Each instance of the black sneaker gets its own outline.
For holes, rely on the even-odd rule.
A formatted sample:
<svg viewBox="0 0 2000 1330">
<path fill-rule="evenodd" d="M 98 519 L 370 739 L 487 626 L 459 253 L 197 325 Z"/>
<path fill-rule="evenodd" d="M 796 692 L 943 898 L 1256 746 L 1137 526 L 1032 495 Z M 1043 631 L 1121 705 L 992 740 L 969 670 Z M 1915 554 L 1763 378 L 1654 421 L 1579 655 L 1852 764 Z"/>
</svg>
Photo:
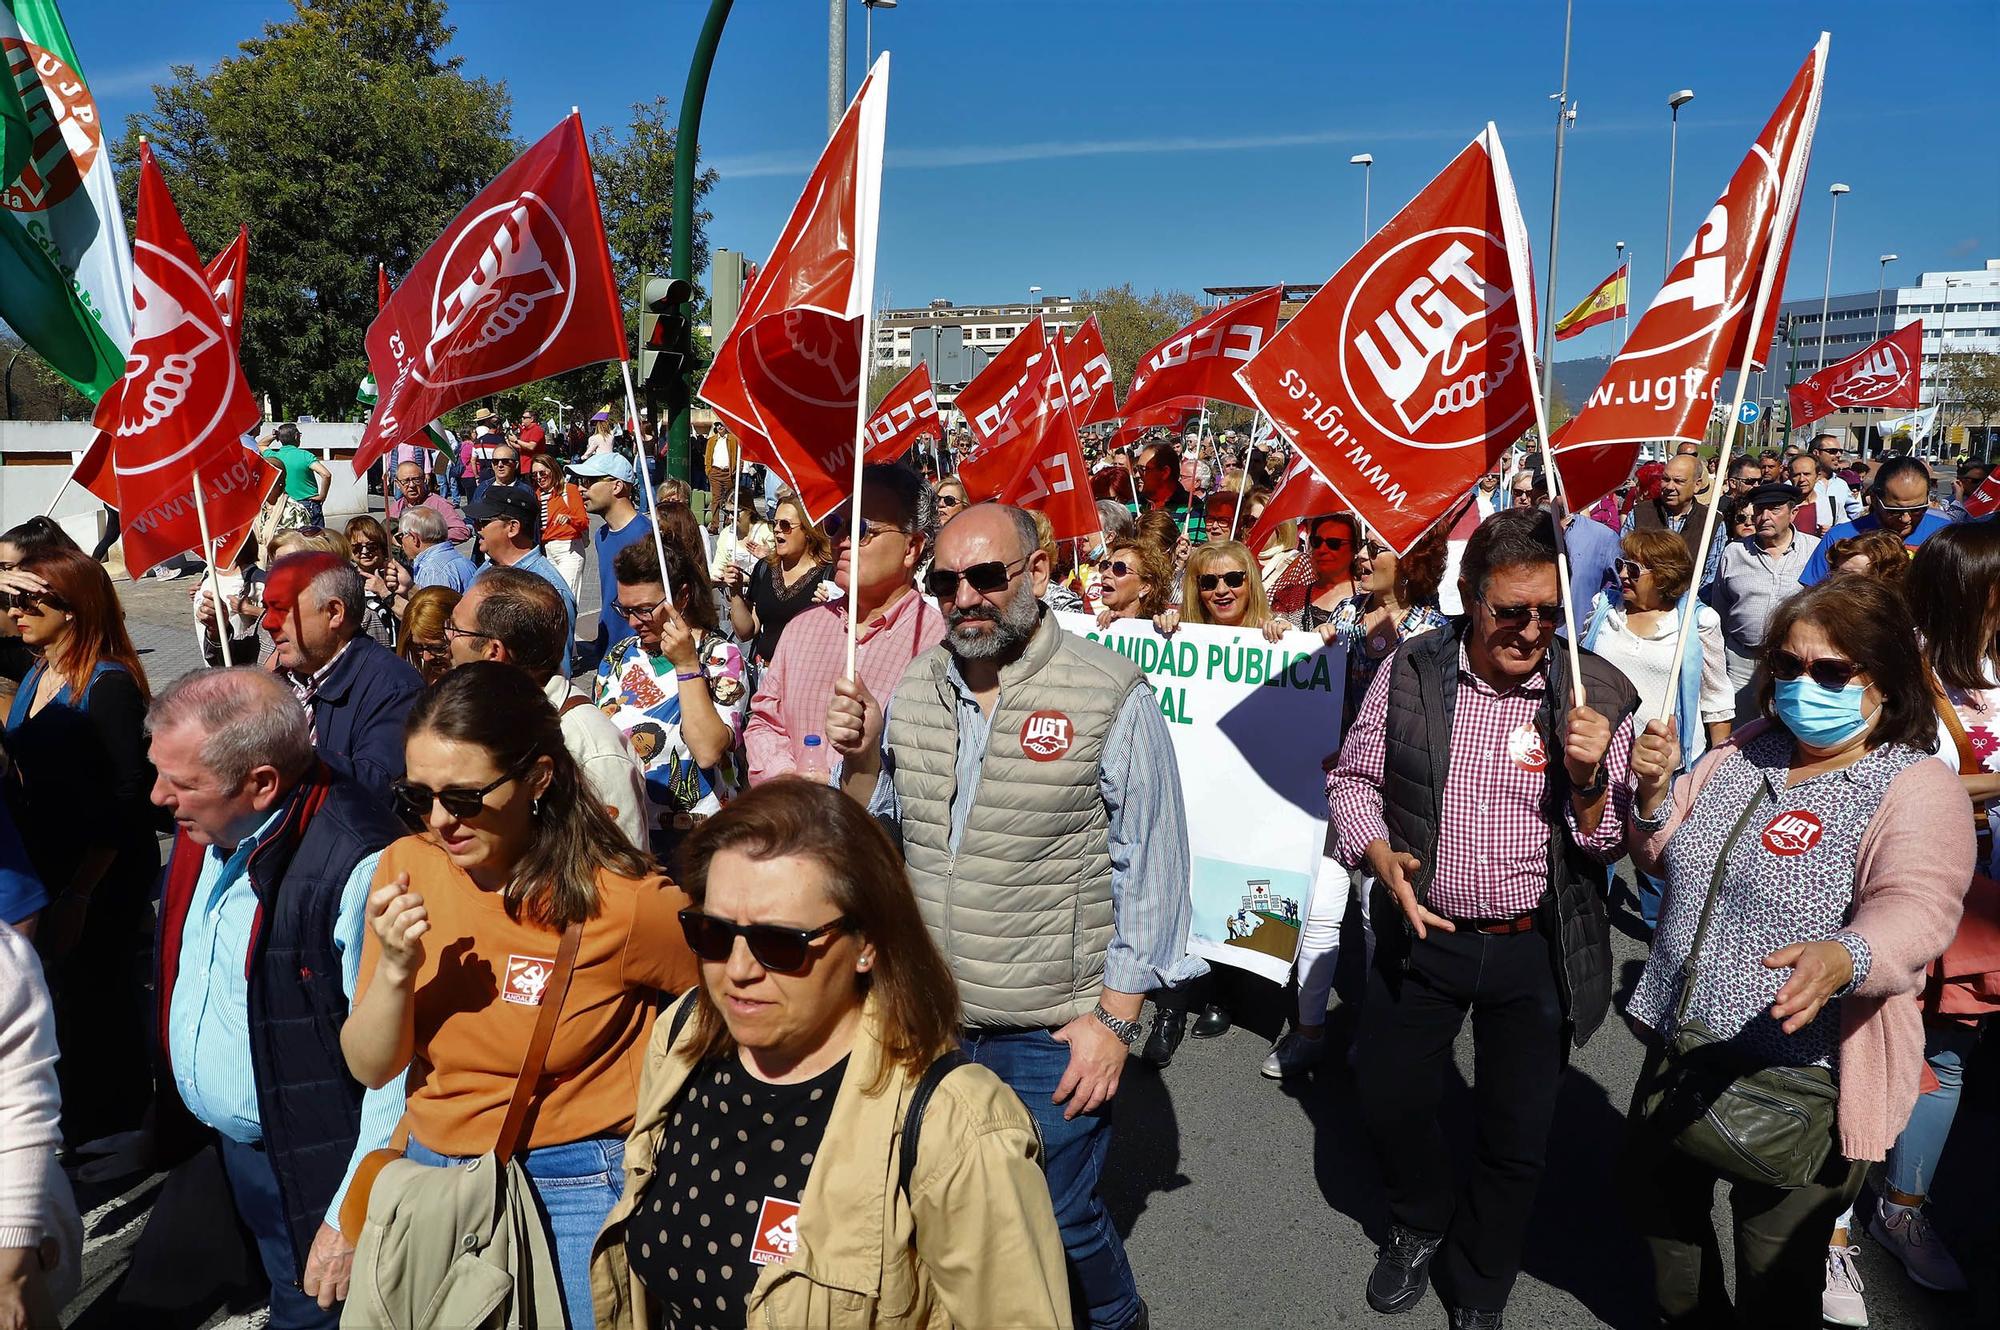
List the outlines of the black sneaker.
<svg viewBox="0 0 2000 1330">
<path fill-rule="evenodd" d="M 1451 1330 L 1502 1330 L 1502 1311 L 1448 1307 L 1448 1323 Z"/>
<path fill-rule="evenodd" d="M 1394 1314 L 1409 1310 L 1421 1300 L 1429 1283 L 1428 1266 L 1442 1242 L 1442 1236 L 1423 1236 L 1408 1228 L 1391 1224 L 1389 1241 L 1378 1250 L 1378 1258 L 1367 1283 L 1366 1300 L 1377 1313 Z"/>
<path fill-rule="evenodd" d="M 1140 1053 L 1141 1058 L 1162 1069 L 1167 1068 L 1185 1036 L 1187 1019 L 1185 1011 L 1162 1007 L 1156 1009 L 1156 1016 L 1148 1039 Z"/>
</svg>

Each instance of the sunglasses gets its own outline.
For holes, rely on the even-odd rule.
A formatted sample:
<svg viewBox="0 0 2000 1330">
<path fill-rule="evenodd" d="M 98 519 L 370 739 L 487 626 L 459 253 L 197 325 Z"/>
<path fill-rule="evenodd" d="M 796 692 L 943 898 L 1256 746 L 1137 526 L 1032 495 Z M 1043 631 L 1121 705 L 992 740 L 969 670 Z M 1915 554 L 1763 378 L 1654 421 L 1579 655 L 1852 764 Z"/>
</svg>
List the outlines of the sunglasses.
<svg viewBox="0 0 2000 1330">
<path fill-rule="evenodd" d="M 1788 650 L 1776 649 L 1768 653 L 1767 660 L 1772 677 L 1779 681 L 1795 681 L 1803 675 L 1810 677 L 1815 684 L 1827 689 L 1835 690 L 1847 687 L 1864 668 L 1853 662 L 1837 658 L 1821 658 L 1808 662 Z"/>
<path fill-rule="evenodd" d="M 1242 587 L 1247 579 L 1247 573 L 1243 571 L 1231 571 L 1220 574 L 1199 574 L 1196 579 L 1199 590 L 1212 593 L 1221 584 L 1233 589 Z"/>
<path fill-rule="evenodd" d="M 966 501 L 954 495 L 942 494 L 936 496 L 936 505 L 941 508 L 949 507 L 956 508 L 964 505 Z"/>
<path fill-rule="evenodd" d="M 1028 558 L 1006 564 L 998 560 L 979 563 L 960 570 L 932 566 L 925 579 L 925 588 L 933 598 L 940 600 L 955 599 L 961 581 L 983 596 L 1004 590 L 1018 570 L 1025 568 Z"/>
<path fill-rule="evenodd" d="M 788 535 L 794 531 L 803 529 L 801 526 L 785 518 L 780 518 L 772 523 L 774 531 L 781 535 Z"/>
<path fill-rule="evenodd" d="M 1614 568 L 1617 574 L 1622 577 L 1629 577 L 1635 582 L 1648 571 L 1647 566 L 1636 560 L 1628 558 L 1621 558 L 1614 561 Z"/>
<path fill-rule="evenodd" d="M 532 752 L 496 779 L 481 787 L 449 787 L 435 790 L 402 778 L 391 783 L 390 792 L 398 813 L 414 828 L 422 828 L 435 804 L 442 804 L 448 814 L 460 820 L 473 818 L 485 810 L 485 796 L 525 773 L 539 755 Z"/>
<path fill-rule="evenodd" d="M 369 542 L 352 542 L 350 546 L 351 553 L 358 555 L 370 555 L 381 552 L 384 547 L 380 544 L 371 541 Z"/>
<path fill-rule="evenodd" d="M 1323 548 L 1328 549 L 1346 549 L 1351 547 L 1351 541 L 1344 537 L 1327 537 L 1311 536 L 1310 541 L 1310 546 L 1315 549 Z"/>
<path fill-rule="evenodd" d="M 811 966 L 813 942 L 818 938 L 850 929 L 850 920 L 844 916 L 813 930 L 766 924 L 739 925 L 692 908 L 680 911 L 678 915 L 688 947 L 703 961 L 718 964 L 729 960 L 737 937 L 743 937 L 753 958 L 766 970 L 788 974 L 801 974 Z"/>
<path fill-rule="evenodd" d="M 1481 601 L 1498 626 L 1516 630 L 1524 628 L 1533 620 L 1550 627 L 1559 627 L 1563 622 L 1563 610 L 1560 604 L 1533 605 L 1496 607 L 1489 602 Z"/>
<path fill-rule="evenodd" d="M 1925 503 L 1910 505 L 1895 505 L 1878 501 L 1877 507 L 1879 512 L 1883 514 L 1906 515 L 1916 515 L 1928 511 L 1929 505 Z"/>
<path fill-rule="evenodd" d="M 637 622 L 648 619 L 662 607 L 671 603 L 667 597 L 648 604 L 627 604 L 614 601 L 610 607 L 629 622 Z"/>
<path fill-rule="evenodd" d="M 823 532 L 835 543 L 848 536 L 851 528 L 851 513 L 841 511 L 830 515 L 822 525 Z M 893 533 L 901 533 L 901 528 L 867 521 L 864 517 L 859 543 L 863 546 L 870 544 L 878 537 Z"/>
<path fill-rule="evenodd" d="M 1378 541 L 1366 540 L 1360 545 L 1360 551 L 1372 558 L 1379 558 L 1392 552 L 1391 547 Z"/>
<path fill-rule="evenodd" d="M 19 610 L 26 613 L 37 614 L 44 608 L 56 611 L 66 611 L 71 608 L 61 597 L 49 592 L 21 591 L 7 594 L 5 598 L 6 608 Z"/>
<path fill-rule="evenodd" d="M 423 660 L 442 660 L 449 656 L 449 646 L 445 643 L 428 644 L 412 640 L 410 648 L 413 656 Z"/>
</svg>

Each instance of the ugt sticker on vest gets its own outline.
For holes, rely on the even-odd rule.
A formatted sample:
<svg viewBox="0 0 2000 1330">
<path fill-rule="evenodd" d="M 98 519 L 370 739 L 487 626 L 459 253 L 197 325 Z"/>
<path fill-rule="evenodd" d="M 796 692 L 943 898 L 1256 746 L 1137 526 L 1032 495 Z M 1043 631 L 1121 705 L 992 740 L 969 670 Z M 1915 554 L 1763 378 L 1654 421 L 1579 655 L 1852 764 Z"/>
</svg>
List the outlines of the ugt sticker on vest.
<svg viewBox="0 0 2000 1330">
<path fill-rule="evenodd" d="M 752 1263 L 762 1265 L 779 1263 L 791 1258 L 796 1252 L 798 1239 L 797 1228 L 798 1202 L 767 1196 L 763 1200 L 759 1216 L 756 1235 L 749 1258 Z"/>
<path fill-rule="evenodd" d="M 1020 741 L 1025 754 L 1033 760 L 1045 762 L 1057 760 L 1067 753 L 1073 741 L 1073 722 L 1064 712 L 1053 710 L 1041 710 L 1028 715 L 1022 726 Z"/>
</svg>

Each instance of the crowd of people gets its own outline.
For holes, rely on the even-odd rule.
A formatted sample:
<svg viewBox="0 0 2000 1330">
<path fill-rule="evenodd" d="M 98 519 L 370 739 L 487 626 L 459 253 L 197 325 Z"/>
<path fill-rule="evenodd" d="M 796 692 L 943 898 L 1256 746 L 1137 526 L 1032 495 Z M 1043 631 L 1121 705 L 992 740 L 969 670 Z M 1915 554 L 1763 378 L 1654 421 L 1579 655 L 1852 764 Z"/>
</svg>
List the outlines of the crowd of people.
<svg viewBox="0 0 2000 1330">
<path fill-rule="evenodd" d="M 1435 1286 L 1452 1327 L 1499 1326 L 1517 1275 L 1569 1053 L 1618 1017 L 1646 1050 L 1613 1174 L 1666 1326 L 1867 1324 L 1854 1237 L 1864 1229 L 1926 1288 L 1966 1287 L 1925 1206 L 1986 1014 L 2000 999 L 2000 875 L 1982 809 L 2000 790 L 2000 524 L 1963 520 L 1974 468 L 1944 496 L 1910 455 L 1850 463 L 1843 437 L 1737 459 L 1719 476 L 1686 444 L 1588 512 L 1566 513 L 1526 453 L 1494 468 L 1429 534 L 1401 554 L 1348 511 L 1261 522 L 1285 471 L 1282 447 L 1195 433 L 1089 444 L 1102 536 L 1058 541 L 1042 515 L 972 498 L 942 445 L 864 471 L 858 505 L 817 520 L 788 492 L 769 502 L 725 430 L 699 441 L 705 490 L 663 477 L 650 495 L 608 410 L 563 432 L 480 409 L 466 441 L 408 443 L 385 459 L 383 512 L 325 526 L 330 476 L 287 424 L 267 440 L 282 477 L 241 560 L 194 586 L 190 615 L 207 667 L 151 687 L 105 567 L 44 518 L 0 534 L 0 675 L 11 683 L 0 759 L 0 1153 L 0 1326 L 53 1326 L 83 1259 L 66 1168 L 179 1170 L 209 1180 L 155 1206 L 154 1226 L 191 1222 L 202 1198 L 228 1198 L 270 1285 L 270 1326 L 1148 1326 L 1151 1316 L 1099 1189 L 1128 1056 L 1170 1066 L 1181 1041 L 1230 1029 L 1229 990 L 1190 949 L 1188 814 L 1171 732 L 1139 665 L 1061 625 L 1059 611 L 1169 637 L 1193 623 L 1344 650 L 1341 747 L 1326 755 L 1327 847 L 1264 1076 L 1308 1077 L 1328 1055 L 1334 964 L 1356 900 L 1368 975 L 1348 1060 L 1387 1202 L 1366 1304 L 1405 1313 Z M 1437 1109 L 1468 1012 L 1475 1069 L 1472 1151 L 1454 1149 Z M 1650 941 L 1636 989 L 1614 995 L 1610 920 L 1622 911 Z M 1712 1203 L 1729 1187 L 1735 1295 L 1726 1294 Z"/>
</svg>

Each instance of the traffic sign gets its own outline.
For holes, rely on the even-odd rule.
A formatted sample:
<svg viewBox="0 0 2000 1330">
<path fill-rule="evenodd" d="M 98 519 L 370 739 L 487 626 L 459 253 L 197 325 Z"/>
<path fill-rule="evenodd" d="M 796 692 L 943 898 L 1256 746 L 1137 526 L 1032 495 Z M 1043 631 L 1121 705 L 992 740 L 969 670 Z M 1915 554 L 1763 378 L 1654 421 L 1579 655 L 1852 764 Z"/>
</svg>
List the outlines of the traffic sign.
<svg viewBox="0 0 2000 1330">
<path fill-rule="evenodd" d="M 1744 425 L 1754 424 L 1759 418 L 1761 414 L 1761 408 L 1758 402 L 1751 400 L 1745 400 L 1739 406 L 1737 418 L 1739 422 Z"/>
</svg>

